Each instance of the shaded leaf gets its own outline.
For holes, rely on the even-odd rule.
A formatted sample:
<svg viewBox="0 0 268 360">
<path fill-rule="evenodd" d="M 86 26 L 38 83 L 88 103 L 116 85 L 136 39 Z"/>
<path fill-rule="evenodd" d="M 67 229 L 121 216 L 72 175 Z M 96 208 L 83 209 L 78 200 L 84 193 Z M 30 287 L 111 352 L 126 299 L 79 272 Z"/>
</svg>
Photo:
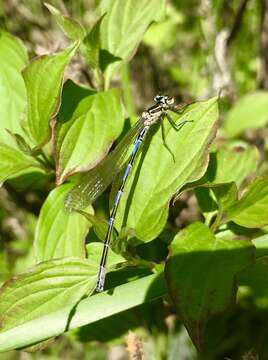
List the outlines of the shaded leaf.
<svg viewBox="0 0 268 360">
<path fill-rule="evenodd" d="M 247 292 L 248 294 L 259 309 L 268 309 L 268 291 L 267 287 L 268 277 L 268 256 L 257 259 L 257 260 L 253 265 L 247 268 L 239 274 L 238 278 L 238 282 L 239 286 L 247 287 Z"/>
<path fill-rule="evenodd" d="M 21 135 L 23 134 L 20 124 L 26 109 L 26 90 L 21 71 L 26 65 L 28 60 L 26 49 L 22 43 L 15 37 L 0 29 L 0 110 L 0 116 L 1 120 L 0 125 L 0 141 L 10 144 L 10 140 L 6 135 L 5 129 L 8 129 Z"/>
<path fill-rule="evenodd" d="M 49 3 L 44 3 L 44 4 L 50 12 L 55 18 L 58 24 L 62 29 L 66 35 L 68 37 L 73 40 L 82 40 L 86 34 L 86 32 L 82 25 L 76 20 L 73 19 L 67 16 L 62 15 L 60 11 Z"/>
<path fill-rule="evenodd" d="M 265 256 L 268 256 L 268 234 L 265 234 L 265 235 L 252 239 L 252 242 L 256 248 L 256 256 L 257 258 Z"/>
<path fill-rule="evenodd" d="M 201 185 L 197 185 L 195 189 L 195 193 L 201 210 L 204 213 L 214 212 L 216 210 L 224 211 L 237 200 L 238 194 L 236 184 L 233 182 L 229 183 L 218 184 L 210 183 L 205 183 Z"/>
<path fill-rule="evenodd" d="M 98 217 L 83 211 L 79 210 L 76 211 L 79 212 L 81 214 L 92 224 L 93 228 L 94 231 L 98 238 L 104 242 L 107 232 L 109 225 L 107 221 L 102 219 L 99 219 Z M 116 239 L 116 232 L 113 228 L 112 238 Z"/>
<path fill-rule="evenodd" d="M 241 141 L 233 141 L 226 144 L 215 153 L 211 157 L 210 162 L 207 173 L 207 177 L 208 181 L 215 183 L 224 183 L 235 182 L 238 187 L 239 187 L 245 178 L 256 171 L 258 163 L 260 159 L 260 155 L 258 149 L 254 146 Z"/>
<path fill-rule="evenodd" d="M 225 119 L 224 128 L 229 135 L 234 137 L 239 135 L 246 130 L 251 129 L 255 129 L 263 126 L 267 123 L 268 119 L 268 92 L 262 91 L 256 91 L 240 98 L 227 114 Z"/>
<path fill-rule="evenodd" d="M 100 26 L 106 13 L 99 18 L 93 26 L 89 33 L 85 37 L 83 42 L 85 46 L 85 51 L 84 51 L 86 59 L 89 65 L 94 69 L 99 67 L 100 45 Z"/>
<path fill-rule="evenodd" d="M 10 271 L 9 266 L 7 254 L 3 241 L 1 239 L 0 244 L 0 283 L 8 277 Z"/>
<path fill-rule="evenodd" d="M 23 75 L 27 91 L 28 103 L 28 111 L 27 128 L 33 141 L 37 145 L 41 145 L 50 139 L 50 121 L 57 113 L 59 108 L 62 84 L 63 80 L 64 70 L 67 65 L 75 53 L 79 45 L 79 42 L 75 42 L 72 46 L 56 54 L 40 56 L 40 57 L 34 59 L 23 71 Z"/>
<path fill-rule="evenodd" d="M 73 307 L 86 295 L 94 291 L 96 283 L 96 268 L 90 264 L 90 262 L 85 260 L 72 258 L 64 258 L 45 262 L 37 265 L 26 272 L 10 279 L 0 288 L 0 323 L 1 331 L 5 331 L 33 319 L 37 319 L 43 316 L 61 309 L 64 307 L 69 307 L 63 313 L 65 317 L 69 314 Z M 35 331 L 33 326 L 31 333 Z M 45 327 L 43 322 L 41 327 Z M 66 318 L 66 326 L 68 325 Z"/>
<path fill-rule="evenodd" d="M 79 171 L 91 169 L 103 158 L 108 151 L 113 141 L 118 137 L 122 130 L 124 120 L 123 109 L 120 101 L 119 92 L 115 89 L 109 91 L 96 93 L 87 88 L 78 86 L 69 80 L 64 86 L 62 106 L 60 110 L 55 128 L 55 146 L 57 161 L 57 184 L 62 183 L 67 176 Z"/>
<path fill-rule="evenodd" d="M 69 256 L 84 258 L 85 256 L 85 237 L 90 226 L 87 220 L 76 213 L 67 213 L 64 209 L 64 200 L 72 185 L 73 184 L 65 184 L 52 190 L 43 205 L 39 216 L 35 234 L 35 240 L 34 244 L 35 248 L 35 255 L 38 262 L 58 258 Z"/>
<path fill-rule="evenodd" d="M 200 350 L 203 345 L 203 340 L 206 323 L 211 316 L 224 310 L 235 301 L 235 277 L 238 272 L 253 262 L 254 258 L 254 247 L 249 241 L 220 238 L 216 238 L 213 233 L 205 224 L 198 223 L 194 223 L 177 234 L 171 244 L 171 255 L 167 262 L 165 272 L 168 285 L 171 295 L 177 310 L 193 341 Z"/>
<path fill-rule="evenodd" d="M 230 220 L 242 226 L 250 228 L 261 227 L 268 224 L 268 177 L 260 177 L 255 180 L 249 187 L 245 195 L 237 202 L 233 205 L 227 209 L 228 220 Z"/>
</svg>

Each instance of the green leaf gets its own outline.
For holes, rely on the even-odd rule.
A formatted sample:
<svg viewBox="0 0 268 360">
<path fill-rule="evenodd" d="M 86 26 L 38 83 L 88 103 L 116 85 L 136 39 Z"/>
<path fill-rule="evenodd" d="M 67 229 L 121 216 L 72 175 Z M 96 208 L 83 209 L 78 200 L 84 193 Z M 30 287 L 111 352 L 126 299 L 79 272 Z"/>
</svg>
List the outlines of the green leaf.
<svg viewBox="0 0 268 360">
<path fill-rule="evenodd" d="M 34 171 L 38 170 L 38 172 L 43 171 L 39 163 L 31 157 L 18 150 L 7 145 L 0 142 L 0 184 L 10 178 L 16 177 L 30 171 Z"/>
<path fill-rule="evenodd" d="M 123 128 L 124 120 L 123 109 L 121 104 L 118 90 L 114 89 L 109 91 L 96 93 L 87 88 L 78 86 L 69 80 L 64 86 L 62 106 L 61 107 L 55 129 L 55 148 L 57 164 L 57 183 L 60 184 L 70 175 L 76 172 L 89 169 L 93 167 L 106 155 L 112 143 L 119 135 Z"/>
<path fill-rule="evenodd" d="M 0 241 L 0 283 L 8 277 L 10 271 L 9 266 L 7 254 L 2 238 Z"/>
<path fill-rule="evenodd" d="M 223 183 L 235 182 L 238 187 L 239 187 L 245 178 L 256 171 L 258 163 L 260 159 L 260 155 L 258 149 L 254 146 L 241 141 L 233 141 L 226 144 L 221 148 L 216 152 L 218 153 L 212 155 L 208 169 L 207 173 L 207 177 L 208 181 L 218 184 Z"/>
<path fill-rule="evenodd" d="M 206 323 L 211 316 L 215 314 L 223 311 L 235 301 L 235 277 L 238 272 L 253 262 L 254 258 L 254 247 L 249 241 L 219 238 L 217 240 L 212 232 L 205 224 L 199 223 L 194 223 L 177 234 L 171 244 L 171 255 L 167 262 L 165 271 L 168 287 L 180 318 L 183 322 L 196 346 L 201 349 L 203 345 L 203 340 Z"/>
<path fill-rule="evenodd" d="M 238 196 L 236 184 L 234 182 L 226 183 L 213 183 L 207 182 L 198 184 L 198 182 L 192 184 L 188 187 L 186 186 L 182 192 L 194 189 L 202 212 L 211 212 L 216 210 L 219 208 L 223 210 L 231 205 L 236 201 Z"/>
<path fill-rule="evenodd" d="M 262 91 L 256 91 L 240 98 L 230 111 L 227 113 L 224 125 L 224 128 L 229 135 L 233 137 L 238 136 L 246 130 L 251 129 L 255 129 L 263 126 L 267 123 L 268 119 L 268 114 L 267 110 L 268 106 L 268 92 Z"/>
<path fill-rule="evenodd" d="M 64 199 L 72 187 L 72 184 L 68 183 L 56 188 L 52 191 L 50 193 L 43 205 L 39 217 L 35 234 L 35 255 L 38 262 L 68 256 L 85 258 L 85 246 L 84 241 L 90 225 L 86 219 L 82 217 L 77 213 L 67 213 L 64 209 Z"/>
<path fill-rule="evenodd" d="M 31 148 L 24 138 L 20 135 L 16 133 L 12 133 L 10 130 L 6 129 L 7 131 L 10 135 L 14 139 L 19 150 L 26 154 L 27 155 L 32 155 L 33 153 Z"/>
<path fill-rule="evenodd" d="M 229 183 L 228 183 L 213 187 L 212 190 L 217 200 L 220 211 L 224 211 L 230 206 L 237 201 L 238 196 L 238 192 L 236 184 L 233 182 Z"/>
<path fill-rule="evenodd" d="M 238 278 L 238 282 L 239 286 L 243 286 L 243 288 L 247 287 L 246 291 L 258 308 L 267 310 L 268 306 L 268 292 L 267 288 L 268 276 L 268 257 L 267 256 L 258 259 L 253 265 L 247 268 L 239 274 Z"/>
<path fill-rule="evenodd" d="M 268 234 L 265 234 L 265 235 L 252 239 L 252 242 L 256 248 L 256 256 L 257 258 L 265 256 L 268 256 Z"/>
<path fill-rule="evenodd" d="M 101 14 L 107 13 L 101 25 L 101 48 L 116 57 L 121 58 L 125 62 L 129 60 L 134 54 L 137 47 L 150 23 L 159 17 L 164 11 L 164 6 L 165 2 L 162 0 L 150 0 L 152 1 L 142 0 L 138 1 L 134 0 L 102 0 L 100 6 Z M 105 77 L 106 77 L 106 88 L 107 88 L 111 77 L 114 72 L 123 63 L 118 61 L 107 66 Z"/>
<path fill-rule="evenodd" d="M 10 131 L 18 133 L 21 135 L 23 134 L 20 123 L 24 115 L 24 111 L 26 110 L 26 90 L 21 71 L 26 65 L 28 60 L 26 50 L 23 44 L 15 37 L 1 30 L 0 31 L 0 95 L 0 141 L 10 144 L 10 140 L 6 135 L 5 129 L 9 129 Z"/>
<path fill-rule="evenodd" d="M 85 38 L 83 42 L 85 46 L 85 50 L 84 53 L 87 61 L 90 66 L 94 69 L 99 67 L 100 45 L 101 47 L 100 40 L 100 27 L 104 17 L 106 13 L 99 18 Z"/>
<path fill-rule="evenodd" d="M 72 258 L 66 258 L 46 262 L 39 264 L 28 271 L 12 278 L 5 283 L 0 290 L 0 321 L 1 331 L 8 330 L 33 319 L 37 319 L 43 316 L 61 309 L 65 306 L 63 313 L 66 318 L 70 312 L 85 295 L 93 292 L 96 284 L 96 267 L 91 265 L 89 261 Z M 36 329 L 32 328 L 31 333 L 34 333 Z M 41 327 L 47 327 L 44 322 Z"/>
<path fill-rule="evenodd" d="M 58 24 L 62 29 L 66 35 L 68 37 L 73 40 L 82 40 L 86 34 L 86 32 L 82 25 L 76 20 L 73 19 L 67 16 L 62 15 L 60 11 L 49 3 L 44 3 L 44 4 L 50 12 L 55 18 Z"/>
<path fill-rule="evenodd" d="M 195 103 L 189 106 L 184 110 L 183 115 L 170 114 L 177 123 L 184 120 L 192 120 L 192 123 L 185 124 L 183 128 L 178 132 L 174 130 L 166 120 L 164 122 L 166 142 L 174 155 L 174 159 L 163 143 L 160 128 L 151 129 L 151 133 L 147 135 L 143 149 L 136 160 L 118 209 L 115 225 L 118 230 L 123 226 L 134 229 L 138 238 L 144 241 L 149 241 L 155 238 L 164 228 L 168 214 L 168 208 L 171 197 L 188 182 L 194 181 L 200 178 L 204 173 L 207 168 L 209 147 L 216 133 L 216 122 L 218 115 L 217 99 L 213 98 L 207 101 Z M 153 134 L 153 130 L 158 130 Z"/>
<path fill-rule="evenodd" d="M 40 146 L 49 140 L 50 134 L 50 120 L 57 114 L 60 104 L 60 99 L 64 72 L 65 68 L 75 53 L 80 43 L 76 41 L 73 45 L 62 51 L 56 54 L 40 56 L 41 57 L 36 58 L 24 69 L 23 74 L 24 80 L 26 85 L 28 101 L 28 111 L 27 128 L 34 143 Z"/>
<path fill-rule="evenodd" d="M 100 261 L 103 249 L 103 243 L 97 242 L 90 242 L 92 243 L 87 244 L 86 248 L 87 248 L 88 257 L 90 261 L 95 263 L 98 268 Z M 126 261 L 126 259 L 120 255 L 112 251 L 112 249 L 109 249 L 109 254 L 107 262 L 107 269 L 116 265 L 122 263 Z"/>
<path fill-rule="evenodd" d="M 58 300 L 59 310 L 55 312 L 50 308 L 47 315 L 25 323 L 12 329 L 0 333 L 0 352 L 6 351 L 27 346 L 61 334 L 68 329 L 72 329 L 95 322 L 134 307 L 161 297 L 167 292 L 163 276 L 154 274 L 145 277 L 117 287 L 113 291 L 112 297 L 110 292 L 104 292 L 82 300 L 75 308 L 71 315 L 70 312 L 73 306 L 63 307 L 66 303 L 62 289 L 60 291 Z M 82 273 L 81 280 L 84 286 L 87 280 L 89 285 L 94 280 L 90 276 L 91 273 L 90 268 L 86 270 L 87 274 Z M 77 298 L 69 302 L 73 305 L 78 300 L 80 294 L 76 293 L 76 289 L 71 282 L 69 295 Z M 71 269 L 67 266 L 66 271 L 68 272 L 67 277 L 70 275 L 70 280 L 75 280 L 71 275 Z M 46 289 L 49 285 L 49 282 L 46 278 Z M 78 276 L 76 280 L 79 284 L 80 280 Z M 32 294 L 30 289 L 27 294 Z M 55 295 L 52 288 L 53 298 Z M 42 306 L 46 307 L 46 303 Z"/>
<path fill-rule="evenodd" d="M 261 227 L 268 224 L 268 177 L 260 177 L 255 180 L 249 187 L 245 195 L 237 202 L 229 208 L 228 207 L 227 212 L 228 220 L 236 223 L 239 225 L 250 228 Z"/>
<path fill-rule="evenodd" d="M 177 10 L 175 6 L 168 4 L 167 7 L 167 12 L 164 20 L 157 23 L 152 23 L 144 35 L 143 42 L 148 46 L 162 50 L 166 50 L 172 48 L 176 43 L 177 39 L 178 25 L 183 23 L 183 17 L 182 13 Z"/>
<path fill-rule="evenodd" d="M 108 220 L 99 219 L 98 217 L 81 210 L 77 210 L 77 212 L 79 212 L 81 214 L 92 224 L 93 228 L 94 231 L 98 238 L 104 242 L 108 229 L 109 225 L 107 221 Z M 114 229 L 113 228 L 112 235 L 112 239 L 115 239 L 116 237 L 116 233 Z"/>
</svg>

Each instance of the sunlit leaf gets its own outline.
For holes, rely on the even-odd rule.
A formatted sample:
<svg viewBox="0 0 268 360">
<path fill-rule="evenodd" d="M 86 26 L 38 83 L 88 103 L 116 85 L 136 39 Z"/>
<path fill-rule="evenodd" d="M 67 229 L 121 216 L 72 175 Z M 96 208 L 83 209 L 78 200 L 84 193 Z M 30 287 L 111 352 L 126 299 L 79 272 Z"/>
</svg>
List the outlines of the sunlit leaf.
<svg viewBox="0 0 268 360">
<path fill-rule="evenodd" d="M 27 302 L 33 299 L 30 295 L 25 297 L 25 311 L 21 309 L 27 318 L 20 322 L 22 313 L 18 314 L 18 319 L 10 319 L 8 322 L 9 327 L 24 322 L 21 326 L 14 327 L 8 331 L 6 326 L 4 331 L 0 332 L 0 351 L 6 351 L 27 346 L 41 341 L 54 336 L 58 336 L 68 329 L 73 329 L 105 318 L 142 304 L 156 299 L 166 294 L 166 286 L 162 275 L 150 275 L 132 282 L 125 284 L 114 289 L 111 297 L 110 292 L 106 292 L 89 297 L 79 302 L 74 311 L 70 313 L 84 292 L 89 292 L 95 280 L 91 267 L 84 262 L 78 261 L 77 267 L 73 264 L 56 267 L 52 267 L 51 272 L 52 277 L 48 279 L 49 269 L 37 270 L 37 279 L 33 284 L 38 286 L 38 290 L 47 289 L 50 282 L 56 286 L 50 290 L 51 297 L 51 301 L 43 304 L 44 294 L 42 292 L 41 301 L 41 308 L 34 313 L 28 314 L 27 310 L 33 309 L 33 303 Z M 11 303 L 1 304 L 1 314 L 3 314 L 2 307 L 7 311 L 16 299 L 9 296 L 16 290 L 24 296 L 28 281 L 30 286 L 31 275 L 16 283 L 18 286 L 23 284 L 21 290 L 15 286 L 10 289 L 5 296 Z M 40 316 L 34 320 L 26 322 L 33 315 L 38 315 L 39 312 Z M 62 291 L 61 285 L 66 285 L 66 292 Z M 46 264 L 57 264 L 57 260 Z M 32 294 L 32 288 L 25 293 Z M 38 293 L 31 295 L 38 297 Z M 45 316 L 41 316 L 41 314 L 49 314 Z M 58 297 L 54 296 L 58 293 Z"/>
<path fill-rule="evenodd" d="M 268 92 L 262 91 L 256 91 L 240 98 L 227 114 L 225 119 L 224 128 L 229 135 L 234 137 L 241 134 L 246 130 L 251 129 L 255 129 L 263 126 L 267 123 L 268 119 L 268 114 L 267 110 L 268 106 Z"/>
<path fill-rule="evenodd" d="M 216 133 L 216 121 L 218 116 L 217 99 L 213 98 L 207 101 L 196 103 L 188 107 L 181 116 L 170 114 L 178 122 L 185 120 L 192 120 L 193 122 L 188 123 L 178 132 L 173 129 L 166 120 L 164 124 L 166 141 L 174 156 L 174 159 L 163 143 L 160 128 L 151 130 L 147 136 L 142 150 L 137 159 L 118 208 L 117 219 L 115 223 L 117 230 L 124 226 L 134 229 L 138 238 L 144 241 L 149 241 L 155 238 L 162 231 L 167 219 L 169 203 L 173 195 L 177 192 L 188 182 L 192 182 L 200 178 L 206 170 L 208 159 L 208 155 L 209 147 Z"/>
<path fill-rule="evenodd" d="M 75 53 L 80 43 L 76 42 L 68 48 L 56 54 L 44 55 L 34 59 L 23 71 L 23 75 L 27 91 L 28 105 L 28 117 L 26 126 L 33 141 L 37 145 L 41 145 L 50 139 L 50 120 L 57 114 L 60 104 L 60 99 L 64 72 L 65 68 Z"/>
<path fill-rule="evenodd" d="M 64 200 L 67 194 L 70 190 L 73 184 L 64 184 L 50 192 L 50 193 L 43 205 L 39 216 L 35 234 L 35 255 L 38 261 L 42 261 L 69 256 L 85 258 L 85 237 L 91 224 L 84 218 L 77 213 L 67 213 L 64 208 Z"/>
<path fill-rule="evenodd" d="M 103 14 L 97 21 L 92 28 L 89 33 L 85 37 L 83 42 L 85 46 L 85 50 L 84 53 L 87 60 L 90 66 L 94 69 L 98 67 L 99 67 L 100 45 L 101 47 L 100 38 L 100 27 L 103 20 L 106 14 Z"/>
<path fill-rule="evenodd" d="M 31 157 L 16 149 L 0 142 L 0 183 L 8 179 L 13 177 L 18 176 L 26 172 L 33 171 L 38 171 L 38 172 L 42 171 L 42 167 L 41 167 L 40 163 Z"/>
<path fill-rule="evenodd" d="M 55 129 L 55 145 L 57 164 L 57 183 L 62 183 L 67 176 L 76 172 L 92 168 L 105 156 L 113 142 L 119 135 L 122 131 L 124 118 L 123 111 L 118 91 L 114 89 L 109 91 L 96 93 L 85 87 L 78 86 L 69 80 L 64 87 L 62 104 L 56 124 Z"/>
<path fill-rule="evenodd" d="M 239 187 L 245 178 L 256 171 L 258 163 L 260 159 L 260 155 L 258 149 L 254 146 L 241 141 L 233 141 L 226 144 L 215 153 L 211 155 L 210 163 L 208 168 L 207 177 L 208 181 L 215 183 L 224 183 L 235 182 L 237 185 Z"/>
<path fill-rule="evenodd" d="M 11 140 L 4 129 L 8 129 L 13 132 L 23 135 L 23 132 L 21 128 L 21 124 L 26 108 L 26 91 L 21 71 L 26 66 L 28 59 L 26 50 L 22 43 L 15 37 L 0 29 L 0 110 L 0 141 L 10 144 Z"/>
<path fill-rule="evenodd" d="M 238 202 L 237 202 L 228 209 L 227 210 L 228 219 L 242 226 L 250 228 L 261 227 L 268 224 L 268 177 L 262 177 L 256 179 L 249 187 L 247 191 Z"/>
<path fill-rule="evenodd" d="M 37 319 L 43 316 L 61 309 L 65 307 L 63 314 L 65 318 L 83 297 L 93 291 L 96 284 L 96 267 L 91 265 L 89 261 L 80 259 L 70 258 L 64 258 L 45 262 L 39 264 L 28 271 L 12 278 L 5 283 L 0 290 L 0 327 L 2 332 L 33 319 Z M 31 333 L 35 332 L 33 327 Z M 66 326 L 68 325 L 66 320 Z"/>
<path fill-rule="evenodd" d="M 71 18 L 67 16 L 62 15 L 60 11 L 49 3 L 44 3 L 44 4 L 55 18 L 58 24 L 69 38 L 75 40 L 82 40 L 84 37 L 86 33 L 84 28 L 83 27 L 78 21 Z"/>
</svg>

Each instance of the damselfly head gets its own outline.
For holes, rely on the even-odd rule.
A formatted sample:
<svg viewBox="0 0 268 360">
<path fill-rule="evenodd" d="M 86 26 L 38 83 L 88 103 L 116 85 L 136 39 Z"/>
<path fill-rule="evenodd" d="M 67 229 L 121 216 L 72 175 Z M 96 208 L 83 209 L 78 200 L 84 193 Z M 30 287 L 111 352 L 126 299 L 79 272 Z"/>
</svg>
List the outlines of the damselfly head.
<svg viewBox="0 0 268 360">
<path fill-rule="evenodd" d="M 168 106 L 174 104 L 174 98 L 172 97 L 170 97 L 166 95 L 156 95 L 154 99 L 155 102 L 159 103 L 164 106 Z"/>
</svg>

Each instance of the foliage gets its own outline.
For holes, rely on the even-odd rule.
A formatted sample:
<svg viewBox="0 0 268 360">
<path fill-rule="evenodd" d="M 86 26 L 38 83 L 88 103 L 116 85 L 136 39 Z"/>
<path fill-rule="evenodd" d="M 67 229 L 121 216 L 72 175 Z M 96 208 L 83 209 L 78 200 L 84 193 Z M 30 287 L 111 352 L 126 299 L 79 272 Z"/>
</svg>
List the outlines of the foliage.
<svg viewBox="0 0 268 360">
<path fill-rule="evenodd" d="M 0 228 L 1 232 L 0 259 L 0 352 L 28 347 L 33 352 L 48 346 L 43 355 L 61 357 L 62 347 L 76 358 L 83 356 L 77 351 L 78 343 L 84 357 L 107 358 L 95 345 L 96 340 L 110 346 L 124 342 L 127 331 L 135 330 L 135 342 L 144 344 L 142 351 L 145 359 L 203 359 L 244 358 L 255 351 L 265 359 L 268 355 L 263 330 L 256 329 L 256 321 L 260 321 L 264 330 L 267 324 L 268 295 L 266 289 L 268 245 L 268 201 L 267 148 L 268 92 L 265 88 L 265 69 L 258 70 L 256 56 L 259 45 L 255 35 L 258 24 L 262 24 L 262 10 L 268 12 L 261 1 L 201 1 L 127 0 L 101 0 L 95 8 L 90 0 L 81 0 L 74 3 L 56 1 L 42 5 L 20 2 L 22 22 L 15 23 L 9 15 L 13 5 L 5 5 L 5 22 L 0 29 L 0 165 L 1 191 Z M 184 103 L 176 114 L 169 112 L 172 119 L 178 123 L 191 120 L 176 132 L 166 120 L 163 124 L 164 138 L 159 124 L 152 127 L 135 162 L 118 209 L 104 294 L 94 293 L 102 247 L 107 228 L 107 218 L 117 192 L 122 173 L 116 176 L 111 187 L 83 211 L 67 212 L 63 206 L 68 193 L 80 180 L 83 172 L 89 172 L 105 159 L 114 143 L 118 143 L 137 119 L 137 115 L 149 106 L 159 89 Z M 33 36 L 36 28 L 50 40 L 39 45 L 48 48 L 40 54 Z M 130 357 L 135 358 L 136 351 L 127 339 Z M 59 335 L 63 337 L 52 345 L 47 340 Z M 61 40 L 60 49 L 52 49 L 58 36 Z M 260 62 L 267 63 L 267 54 L 262 54 Z"/>
</svg>

